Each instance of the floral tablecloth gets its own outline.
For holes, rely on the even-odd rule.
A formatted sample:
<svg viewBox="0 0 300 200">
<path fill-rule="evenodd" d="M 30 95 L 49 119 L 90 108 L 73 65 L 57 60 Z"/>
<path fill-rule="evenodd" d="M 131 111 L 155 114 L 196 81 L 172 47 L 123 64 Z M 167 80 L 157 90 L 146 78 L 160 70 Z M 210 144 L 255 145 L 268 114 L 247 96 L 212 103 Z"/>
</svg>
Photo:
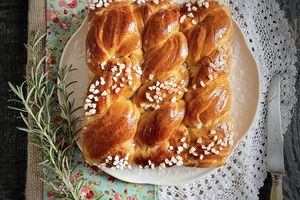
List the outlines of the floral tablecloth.
<svg viewBox="0 0 300 200">
<path fill-rule="evenodd" d="M 50 72 L 57 69 L 64 47 L 73 33 L 77 30 L 89 11 L 87 0 L 47 0 L 47 33 L 46 44 L 47 66 Z M 84 161 L 79 150 L 75 154 L 75 162 L 78 164 L 75 170 L 76 172 L 76 176 L 83 177 L 88 180 L 82 189 L 81 199 L 98 199 L 102 195 L 101 199 L 128 200 L 149 200 L 156 199 L 156 186 L 152 185 L 146 185 L 127 183 L 114 178 L 106 174 L 97 168 L 88 166 Z M 55 199 L 54 193 L 45 186 L 44 187 L 44 199 Z"/>
</svg>

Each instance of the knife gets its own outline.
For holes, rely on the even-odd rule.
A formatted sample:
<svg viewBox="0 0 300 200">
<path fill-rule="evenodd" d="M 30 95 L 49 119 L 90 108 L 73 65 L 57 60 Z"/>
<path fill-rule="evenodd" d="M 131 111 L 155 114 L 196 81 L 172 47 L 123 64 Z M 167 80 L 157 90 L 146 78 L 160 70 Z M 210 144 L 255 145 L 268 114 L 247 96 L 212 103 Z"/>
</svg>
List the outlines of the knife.
<svg viewBox="0 0 300 200">
<path fill-rule="evenodd" d="M 272 79 L 270 84 L 268 96 L 268 104 L 267 127 L 267 135 L 268 133 L 267 142 L 267 170 L 271 173 L 272 177 L 272 186 L 270 198 L 272 200 L 283 200 L 282 189 L 282 178 L 284 174 L 284 166 L 283 143 L 283 138 L 281 126 L 280 98 L 280 75 L 276 74 Z"/>
</svg>

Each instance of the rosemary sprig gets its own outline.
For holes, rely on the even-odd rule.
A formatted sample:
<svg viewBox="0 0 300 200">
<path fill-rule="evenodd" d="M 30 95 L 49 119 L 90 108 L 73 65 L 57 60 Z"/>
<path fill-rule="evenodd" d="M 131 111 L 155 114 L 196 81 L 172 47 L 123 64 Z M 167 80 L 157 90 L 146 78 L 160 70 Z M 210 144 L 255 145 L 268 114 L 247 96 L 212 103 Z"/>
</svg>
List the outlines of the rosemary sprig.
<svg viewBox="0 0 300 200">
<path fill-rule="evenodd" d="M 51 186 L 57 197 L 65 199 L 72 199 L 79 200 L 82 186 L 85 181 L 81 178 L 76 178 L 72 160 L 74 152 L 76 148 L 75 141 L 78 130 L 74 130 L 80 119 L 72 115 L 80 108 L 75 108 L 74 103 L 71 99 L 72 92 L 69 93 L 67 89 L 75 82 L 67 83 L 67 75 L 74 70 L 70 65 L 57 70 L 57 84 L 48 77 L 49 73 L 46 69 L 45 56 L 41 56 L 44 52 L 38 46 L 44 35 L 37 33 L 31 43 L 27 46 L 29 58 L 31 65 L 30 73 L 28 74 L 27 81 L 19 86 L 15 86 L 9 82 L 10 89 L 16 94 L 17 98 L 11 101 L 19 103 L 22 107 L 15 106 L 11 108 L 20 112 L 20 115 L 26 126 L 19 129 L 28 133 L 33 144 L 39 147 L 42 153 L 42 159 L 40 163 L 43 169 L 44 175 L 43 181 Z M 62 100 L 60 106 L 57 102 L 57 92 Z"/>
</svg>

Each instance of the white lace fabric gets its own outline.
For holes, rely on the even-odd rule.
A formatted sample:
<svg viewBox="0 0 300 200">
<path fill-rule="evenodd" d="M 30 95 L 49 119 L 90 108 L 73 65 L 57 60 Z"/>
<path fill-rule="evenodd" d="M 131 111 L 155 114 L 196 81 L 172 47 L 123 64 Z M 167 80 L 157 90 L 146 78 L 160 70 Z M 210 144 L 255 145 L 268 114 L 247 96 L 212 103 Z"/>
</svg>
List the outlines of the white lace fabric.
<svg viewBox="0 0 300 200">
<path fill-rule="evenodd" d="M 258 198 L 259 188 L 263 186 L 263 182 L 267 175 L 266 170 L 265 156 L 266 152 L 266 139 L 267 139 L 265 127 L 266 121 L 266 99 L 271 78 L 275 73 L 281 73 L 281 103 L 282 123 L 283 133 L 285 133 L 292 117 L 292 109 L 297 100 L 295 93 L 296 91 L 295 86 L 297 71 L 295 66 L 296 60 L 296 50 L 295 41 L 292 36 L 288 22 L 278 4 L 273 0 L 223 0 L 231 9 L 234 18 L 241 28 L 247 40 L 248 45 L 257 61 L 260 70 L 261 80 L 261 99 L 257 121 L 252 130 L 248 132 L 247 136 L 239 143 L 233 154 L 229 159 L 226 165 L 198 180 L 191 183 L 178 186 L 159 186 L 158 198 L 162 200 L 178 199 L 201 200 L 232 200 L 236 199 L 240 200 L 247 199 L 253 200 Z"/>
</svg>

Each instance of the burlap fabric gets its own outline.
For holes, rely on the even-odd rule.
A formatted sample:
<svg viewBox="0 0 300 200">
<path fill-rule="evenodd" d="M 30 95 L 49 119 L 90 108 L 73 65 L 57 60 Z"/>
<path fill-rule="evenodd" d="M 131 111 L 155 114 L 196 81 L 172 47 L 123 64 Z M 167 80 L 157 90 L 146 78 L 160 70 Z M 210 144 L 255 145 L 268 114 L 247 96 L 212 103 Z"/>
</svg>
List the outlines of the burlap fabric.
<svg viewBox="0 0 300 200">
<path fill-rule="evenodd" d="M 28 143 L 27 169 L 26 182 L 26 188 L 25 195 L 27 200 L 39 200 L 43 199 L 43 184 L 41 180 L 42 176 L 42 171 L 38 164 L 40 162 L 40 158 L 41 154 L 38 148 L 29 142 Z M 39 31 L 46 32 L 46 0 L 28 0 L 29 5 L 28 8 L 29 8 L 28 13 L 28 41 L 30 41 L 34 34 L 34 32 Z M 27 73 L 30 67 L 30 61 L 28 58 L 27 67 Z M 40 45 L 40 48 L 44 48 L 45 41 Z M 30 141 L 30 137 L 29 135 L 28 141 Z"/>
</svg>

